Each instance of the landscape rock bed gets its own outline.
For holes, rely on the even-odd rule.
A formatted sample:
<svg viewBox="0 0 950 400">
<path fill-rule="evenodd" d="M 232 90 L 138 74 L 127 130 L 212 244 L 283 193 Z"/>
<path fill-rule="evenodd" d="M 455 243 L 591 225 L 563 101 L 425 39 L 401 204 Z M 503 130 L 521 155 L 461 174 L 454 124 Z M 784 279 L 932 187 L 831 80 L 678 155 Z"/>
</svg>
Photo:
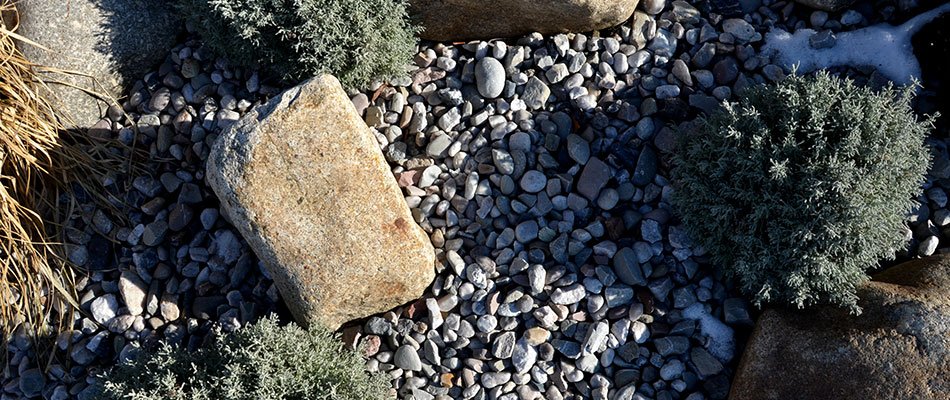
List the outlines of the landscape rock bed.
<svg viewBox="0 0 950 400">
<path fill-rule="evenodd" d="M 434 283 L 421 300 L 343 329 L 347 341 L 364 346 L 368 370 L 389 373 L 400 398 L 470 398 L 725 399 L 737 360 L 755 313 L 706 261 L 703 250 L 692 245 L 669 206 L 668 154 L 675 150 L 676 128 L 748 85 L 781 79 L 787 72 L 756 52 L 768 25 L 836 30 L 877 21 L 852 11 L 802 14 L 791 3 L 767 1 L 746 19 L 725 18 L 685 2 L 646 1 L 628 22 L 609 34 L 533 35 L 506 41 L 475 41 L 460 45 L 423 43 L 409 75 L 352 95 L 352 102 L 376 135 L 415 219 L 430 237 L 441 265 Z M 91 271 L 78 287 L 83 311 L 72 330 L 55 339 L 62 358 L 45 378 L 26 357 L 32 346 L 27 340 L 12 340 L 2 397 L 90 398 L 90 375 L 162 339 L 198 347 L 213 324 L 231 330 L 281 307 L 277 289 L 237 231 L 220 216 L 217 200 L 205 182 L 204 165 L 215 137 L 253 107 L 280 91 L 254 71 L 232 68 L 191 41 L 174 49 L 163 65 L 134 86 L 122 110 L 115 109 L 90 132 L 149 153 L 148 167 L 105 182 L 127 212 L 125 221 L 84 203 L 66 233 L 69 259 Z M 935 157 L 920 209 L 909 217 L 911 242 L 904 258 L 944 251 L 950 220 L 946 191 L 950 186 L 950 160 L 945 139 L 932 139 Z M 845 72 L 868 81 L 874 72 L 860 69 Z"/>
</svg>

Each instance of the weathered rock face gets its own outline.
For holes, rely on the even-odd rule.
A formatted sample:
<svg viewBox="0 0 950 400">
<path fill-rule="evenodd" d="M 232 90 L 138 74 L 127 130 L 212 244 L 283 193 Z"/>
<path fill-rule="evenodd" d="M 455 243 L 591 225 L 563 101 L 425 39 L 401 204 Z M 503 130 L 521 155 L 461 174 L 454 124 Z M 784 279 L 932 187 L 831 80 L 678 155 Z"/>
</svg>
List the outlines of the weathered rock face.
<svg viewBox="0 0 950 400">
<path fill-rule="evenodd" d="M 844 310 L 829 307 L 816 310 L 797 311 L 770 309 L 763 313 L 751 338 L 733 383 L 730 400 L 787 399 L 950 399 L 950 256 L 942 255 L 909 262 L 891 268 L 877 275 L 858 292 L 863 313 L 859 316 L 850 315 Z"/>
<path fill-rule="evenodd" d="M 72 120 L 69 125 L 80 127 L 89 127 L 99 120 L 110 103 L 107 97 L 118 98 L 123 91 L 123 86 L 140 77 L 160 63 L 169 49 L 175 45 L 178 35 L 183 29 L 183 24 L 172 10 L 170 2 L 164 0 L 152 1 L 128 0 L 30 0 L 17 2 L 20 20 L 17 33 L 47 49 L 20 42 L 19 47 L 27 58 L 36 64 L 63 70 L 76 72 L 83 75 L 49 72 L 47 79 L 61 84 L 51 83 L 53 104 Z M 100 99 L 70 85 L 95 93 L 105 95 L 106 99 Z"/>
<path fill-rule="evenodd" d="M 855 0 L 794 0 L 798 3 L 816 9 L 833 12 L 841 10 L 849 6 L 855 2 Z"/>
<path fill-rule="evenodd" d="M 518 36 L 534 32 L 549 33 L 574 32 L 585 32 L 614 26 L 623 22 L 629 18 L 638 4 L 638 0 L 629 1 L 615 0 L 552 0 L 541 2 L 532 0 L 410 0 L 410 12 L 426 29 L 420 36 L 426 39 L 441 41 L 502 38 Z"/>
<path fill-rule="evenodd" d="M 434 250 L 424 231 L 416 224 L 372 133 L 358 115 L 336 78 L 323 74 L 289 90 L 249 113 L 218 139 L 209 158 L 207 179 L 222 202 L 222 207 L 268 269 L 292 313 L 303 324 L 319 322 L 334 330 L 347 321 L 383 311 L 418 298 L 434 278 Z"/>
</svg>

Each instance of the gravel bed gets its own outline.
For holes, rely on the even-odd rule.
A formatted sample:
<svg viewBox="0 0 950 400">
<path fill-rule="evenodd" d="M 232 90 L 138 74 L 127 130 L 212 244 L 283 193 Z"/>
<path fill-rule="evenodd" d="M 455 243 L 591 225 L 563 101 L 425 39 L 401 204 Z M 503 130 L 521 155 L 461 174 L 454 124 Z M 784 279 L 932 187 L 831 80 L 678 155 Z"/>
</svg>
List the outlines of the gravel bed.
<svg viewBox="0 0 950 400">
<path fill-rule="evenodd" d="M 351 95 L 353 103 L 372 128 L 417 221 L 429 235 L 443 264 L 434 283 L 419 301 L 343 329 L 346 341 L 366 345 L 367 370 L 389 373 L 400 399 L 572 399 L 724 399 L 754 313 L 686 236 L 669 205 L 669 153 L 674 150 L 675 128 L 746 86 L 781 79 L 787 72 L 756 51 L 768 26 L 850 29 L 891 16 L 865 16 L 851 10 L 836 14 L 796 12 L 788 3 L 767 0 L 744 20 L 724 17 L 681 1 L 646 0 L 643 7 L 657 15 L 638 13 L 627 24 L 600 35 L 531 35 L 516 40 L 446 44 L 422 43 L 410 75 Z M 88 398 L 89 375 L 163 339 L 197 348 L 215 324 L 229 331 L 281 307 L 278 291 L 248 246 L 219 214 L 217 200 L 204 181 L 204 162 L 215 137 L 256 104 L 280 91 L 254 71 L 231 68 L 192 40 L 174 49 L 164 64 L 133 87 L 122 110 L 114 109 L 90 134 L 118 140 L 149 154 L 138 173 L 118 174 L 106 186 L 127 211 L 122 220 L 83 201 L 66 232 L 69 259 L 90 271 L 78 285 L 84 315 L 77 315 L 73 329 L 54 338 L 61 357 L 45 375 L 26 357 L 35 350 L 18 335 L 10 343 L 2 400 L 40 395 L 51 399 Z M 950 220 L 945 189 L 950 187 L 947 139 L 931 139 L 935 157 L 920 209 L 908 217 L 910 245 L 903 258 L 945 252 Z M 877 80 L 872 70 L 843 71 L 862 80 Z"/>
</svg>

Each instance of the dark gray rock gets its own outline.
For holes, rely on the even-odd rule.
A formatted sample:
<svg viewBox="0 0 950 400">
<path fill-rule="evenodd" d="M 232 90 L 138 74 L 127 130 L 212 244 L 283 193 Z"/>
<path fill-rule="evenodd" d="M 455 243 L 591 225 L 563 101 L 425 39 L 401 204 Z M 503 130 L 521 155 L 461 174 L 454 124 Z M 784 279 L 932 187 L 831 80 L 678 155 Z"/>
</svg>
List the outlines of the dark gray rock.
<svg viewBox="0 0 950 400">
<path fill-rule="evenodd" d="M 566 357 L 571 359 L 575 359 L 579 357 L 581 353 L 581 345 L 578 343 L 573 341 L 557 339 L 553 339 L 551 342 L 553 348 Z"/>
<path fill-rule="evenodd" d="M 647 282 L 644 276 L 637 258 L 636 252 L 632 248 L 624 247 L 619 250 L 615 255 L 613 261 L 613 269 L 619 279 L 624 283 L 631 286 L 640 285 L 646 285 Z"/>
<path fill-rule="evenodd" d="M 178 203 L 171 208 L 168 217 L 168 229 L 175 231 L 180 231 L 187 227 L 191 222 L 194 216 L 193 209 L 187 205 Z"/>
<path fill-rule="evenodd" d="M 664 357 L 676 354 L 684 354 L 689 348 L 689 339 L 682 336 L 670 336 L 659 338 L 654 340 L 654 345 L 658 353 Z"/>
<path fill-rule="evenodd" d="M 731 83 L 737 79 L 739 72 L 739 68 L 734 58 L 730 57 L 725 57 L 713 66 L 713 73 L 715 78 L 715 82 L 720 85 L 726 85 Z"/>
<path fill-rule="evenodd" d="M 652 182 L 656 175 L 657 171 L 657 159 L 655 151 L 649 146 L 643 147 L 643 149 L 638 158 L 632 179 L 632 183 L 639 186 L 644 186 Z"/>
<path fill-rule="evenodd" d="M 19 379 L 19 387 L 24 396 L 28 398 L 39 395 L 46 383 L 45 377 L 42 371 L 38 367 L 21 372 Z"/>
<path fill-rule="evenodd" d="M 577 187 L 577 191 L 593 202 L 597 197 L 601 190 L 607 183 L 611 176 L 610 171 L 610 167 L 597 157 L 591 157 L 585 166 L 578 180 Z"/>
<path fill-rule="evenodd" d="M 748 308 L 745 300 L 740 298 L 731 298 L 725 300 L 723 304 L 724 321 L 729 324 L 751 325 L 753 322 L 749 314 Z"/>
<path fill-rule="evenodd" d="M 816 9 L 833 12 L 841 10 L 852 4 L 856 0 L 794 0 L 799 4 Z"/>
<path fill-rule="evenodd" d="M 723 367 L 722 363 L 714 357 L 707 351 L 700 347 L 694 347 L 690 352 L 690 358 L 700 379 L 704 379 L 717 374 L 722 371 Z"/>
</svg>

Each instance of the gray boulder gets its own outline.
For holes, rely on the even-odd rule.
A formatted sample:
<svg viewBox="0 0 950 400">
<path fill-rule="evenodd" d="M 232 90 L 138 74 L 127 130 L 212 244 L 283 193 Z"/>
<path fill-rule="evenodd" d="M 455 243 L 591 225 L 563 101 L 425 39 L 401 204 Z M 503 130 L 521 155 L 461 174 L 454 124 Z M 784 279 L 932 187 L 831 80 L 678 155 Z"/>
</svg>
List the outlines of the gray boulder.
<svg viewBox="0 0 950 400">
<path fill-rule="evenodd" d="M 20 20 L 19 34 L 46 49 L 20 41 L 19 47 L 28 60 L 39 65 L 76 73 L 62 73 L 47 69 L 45 73 L 51 89 L 50 100 L 67 118 L 67 127 L 89 127 L 99 120 L 112 100 L 121 96 L 124 87 L 157 66 L 176 42 L 183 25 L 167 0 L 146 1 L 140 0 L 31 0 L 17 2 Z"/>
</svg>

